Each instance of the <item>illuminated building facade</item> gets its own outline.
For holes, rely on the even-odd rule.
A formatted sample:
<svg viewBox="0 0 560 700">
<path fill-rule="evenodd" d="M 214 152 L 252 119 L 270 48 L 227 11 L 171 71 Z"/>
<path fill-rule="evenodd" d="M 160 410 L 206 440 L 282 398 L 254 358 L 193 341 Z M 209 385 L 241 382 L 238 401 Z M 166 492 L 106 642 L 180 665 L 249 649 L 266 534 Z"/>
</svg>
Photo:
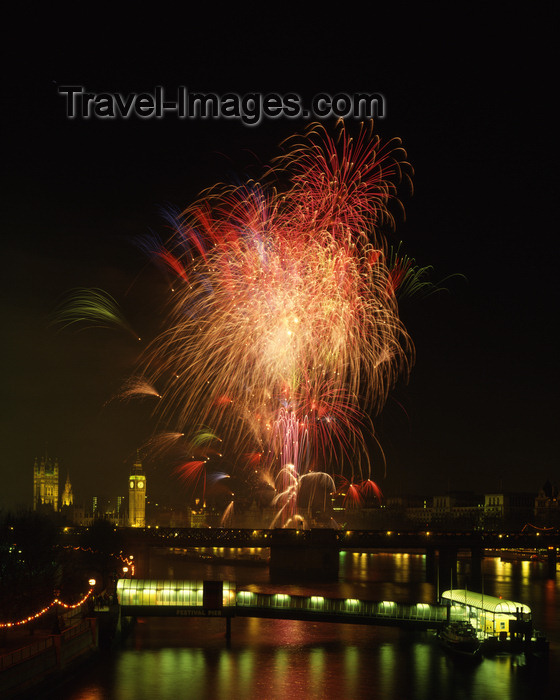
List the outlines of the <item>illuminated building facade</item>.
<svg viewBox="0 0 560 700">
<path fill-rule="evenodd" d="M 137 458 L 132 468 L 129 478 L 129 519 L 128 524 L 132 527 L 145 527 L 146 523 L 146 518 L 145 514 L 146 508 L 146 478 L 143 472 L 142 463 L 138 454 Z"/>
<path fill-rule="evenodd" d="M 33 509 L 36 510 L 44 506 L 51 507 L 58 512 L 59 490 L 59 471 L 58 460 L 49 458 L 45 456 L 40 459 L 36 458 L 34 465 L 33 492 Z"/>
<path fill-rule="evenodd" d="M 72 487 L 70 481 L 68 473 L 61 499 L 61 507 L 69 507 L 73 505 L 73 496 Z"/>
</svg>

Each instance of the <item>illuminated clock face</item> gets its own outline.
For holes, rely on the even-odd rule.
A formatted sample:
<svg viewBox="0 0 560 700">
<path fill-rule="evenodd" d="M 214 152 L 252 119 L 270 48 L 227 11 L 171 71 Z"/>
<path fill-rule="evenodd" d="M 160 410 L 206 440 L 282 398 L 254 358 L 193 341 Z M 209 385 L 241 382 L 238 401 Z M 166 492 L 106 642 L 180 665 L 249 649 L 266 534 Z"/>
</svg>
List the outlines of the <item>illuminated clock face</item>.
<svg viewBox="0 0 560 700">
<path fill-rule="evenodd" d="M 143 489 L 144 487 L 144 483 L 143 481 L 139 481 L 138 483 L 138 487 L 139 489 Z"/>
<path fill-rule="evenodd" d="M 133 487 L 134 489 L 134 481 L 131 480 L 129 485 L 130 485 L 131 490 Z"/>
</svg>

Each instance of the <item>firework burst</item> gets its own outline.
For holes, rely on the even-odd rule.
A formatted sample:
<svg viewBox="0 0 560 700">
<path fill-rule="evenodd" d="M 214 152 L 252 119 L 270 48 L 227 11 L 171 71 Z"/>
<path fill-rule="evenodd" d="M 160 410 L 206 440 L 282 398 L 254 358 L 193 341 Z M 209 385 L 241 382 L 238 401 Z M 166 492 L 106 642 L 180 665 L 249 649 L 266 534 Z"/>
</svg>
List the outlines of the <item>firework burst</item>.
<svg viewBox="0 0 560 700">
<path fill-rule="evenodd" d="M 185 426 L 211 425 L 232 451 L 260 455 L 251 461 L 251 469 L 273 478 L 284 521 L 296 517 L 299 486 L 310 476 L 325 489 L 333 489 L 332 479 L 317 479 L 317 473 L 331 474 L 344 468 L 367 480 L 371 474 L 364 437 L 373 431 L 369 416 L 380 410 L 397 378 L 407 375 L 413 362 L 414 348 L 399 318 L 394 270 L 391 266 L 384 231 L 392 222 L 390 209 L 400 177 L 409 170 L 399 144 L 384 145 L 365 127 L 354 141 L 340 125 L 334 139 L 320 126 L 314 125 L 302 137 L 289 141 L 284 152 L 260 183 L 212 189 L 180 215 L 173 214 L 174 229 L 169 241 L 152 246 L 155 257 L 175 276 L 173 300 L 166 317 L 166 328 L 143 355 L 140 376 L 161 389 L 163 400 L 156 406 L 162 422 Z M 181 465 L 181 476 L 204 480 L 204 462 L 195 461 Z"/>
</svg>

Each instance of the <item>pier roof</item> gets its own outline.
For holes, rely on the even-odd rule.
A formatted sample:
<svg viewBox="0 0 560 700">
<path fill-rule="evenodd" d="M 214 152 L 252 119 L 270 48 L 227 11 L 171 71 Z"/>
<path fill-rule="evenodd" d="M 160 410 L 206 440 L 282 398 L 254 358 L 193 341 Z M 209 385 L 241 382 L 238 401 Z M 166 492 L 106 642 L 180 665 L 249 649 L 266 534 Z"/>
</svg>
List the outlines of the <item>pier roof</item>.
<svg viewBox="0 0 560 700">
<path fill-rule="evenodd" d="M 487 612 L 509 614 L 514 615 L 518 612 L 525 614 L 531 614 L 530 607 L 522 603 L 508 600 L 498 597 L 483 594 L 463 589 L 458 589 L 444 591 L 441 595 L 442 600 L 449 600 L 456 604 L 467 605 Z"/>
</svg>

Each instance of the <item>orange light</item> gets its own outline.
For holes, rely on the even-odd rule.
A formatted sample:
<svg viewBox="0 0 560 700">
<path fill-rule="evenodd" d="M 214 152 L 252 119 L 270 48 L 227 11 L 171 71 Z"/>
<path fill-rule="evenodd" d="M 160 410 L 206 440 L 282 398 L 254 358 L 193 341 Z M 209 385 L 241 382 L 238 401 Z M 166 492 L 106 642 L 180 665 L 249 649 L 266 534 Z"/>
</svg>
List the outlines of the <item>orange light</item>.
<svg viewBox="0 0 560 700">
<path fill-rule="evenodd" d="M 0 628 L 10 628 L 8 627 L 23 625 L 42 616 L 54 606 L 59 605 L 67 609 L 73 609 L 82 605 L 89 597 L 93 591 L 92 587 L 88 592 L 78 603 L 71 605 L 72 604 L 67 604 L 57 598 L 54 598 L 50 605 L 44 608 L 40 611 L 24 619 L 17 621 L 0 623 Z"/>
</svg>

